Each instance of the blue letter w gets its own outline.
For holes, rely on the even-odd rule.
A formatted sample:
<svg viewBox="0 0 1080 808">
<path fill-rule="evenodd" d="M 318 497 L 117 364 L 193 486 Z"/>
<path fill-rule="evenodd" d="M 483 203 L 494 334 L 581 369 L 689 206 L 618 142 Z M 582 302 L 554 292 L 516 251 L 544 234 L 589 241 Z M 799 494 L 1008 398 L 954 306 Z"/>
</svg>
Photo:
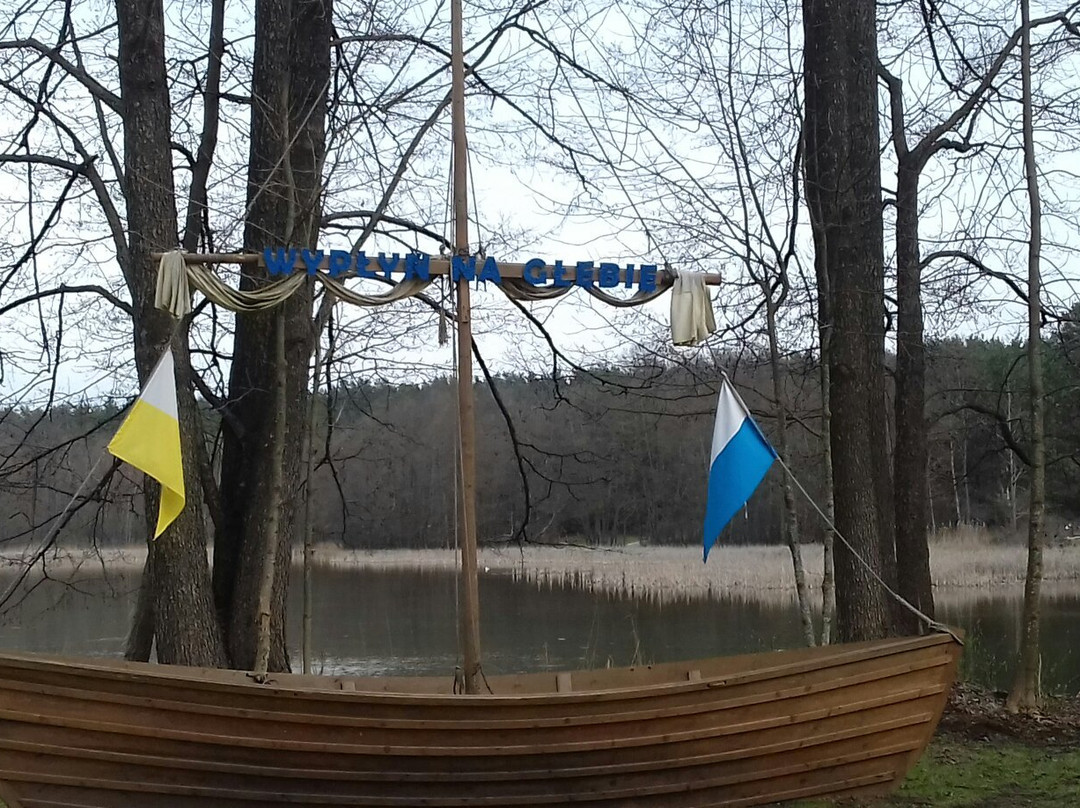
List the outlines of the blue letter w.
<svg viewBox="0 0 1080 808">
<path fill-rule="evenodd" d="M 271 276 L 280 275 L 288 275 L 292 273 L 295 265 L 296 255 L 296 249 L 291 249 L 287 250 L 281 246 L 277 248 L 268 248 L 264 249 L 264 261 Z"/>
</svg>

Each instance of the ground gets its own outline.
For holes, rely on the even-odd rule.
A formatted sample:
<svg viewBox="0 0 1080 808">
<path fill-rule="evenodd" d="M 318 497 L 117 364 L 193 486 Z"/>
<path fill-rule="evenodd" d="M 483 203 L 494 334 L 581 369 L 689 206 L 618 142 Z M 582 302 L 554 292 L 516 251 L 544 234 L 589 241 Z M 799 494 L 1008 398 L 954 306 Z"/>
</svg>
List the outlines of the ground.
<svg viewBox="0 0 1080 808">
<path fill-rule="evenodd" d="M 1039 714 L 1012 716 L 1004 708 L 1004 695 L 960 684 L 954 690 L 936 736 L 922 760 L 894 795 L 877 801 L 839 802 L 843 808 L 1080 808 L 1080 698 L 1049 700 Z M 826 803 L 803 803 L 796 808 L 818 808 Z"/>
</svg>

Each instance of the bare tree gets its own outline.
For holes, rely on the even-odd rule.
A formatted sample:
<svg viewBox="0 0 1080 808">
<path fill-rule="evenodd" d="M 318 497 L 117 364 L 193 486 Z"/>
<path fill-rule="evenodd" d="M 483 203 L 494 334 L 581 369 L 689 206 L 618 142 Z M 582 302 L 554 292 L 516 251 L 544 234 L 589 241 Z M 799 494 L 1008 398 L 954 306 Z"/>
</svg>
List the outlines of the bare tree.
<svg viewBox="0 0 1080 808">
<path fill-rule="evenodd" d="M 1043 393 L 1041 283 L 1040 258 L 1042 243 L 1041 205 L 1035 151 L 1031 64 L 1031 21 L 1029 0 L 1020 0 L 1022 21 L 1021 54 L 1023 152 L 1030 220 L 1028 248 L 1028 328 L 1027 351 L 1029 382 L 1031 473 L 1028 528 L 1028 557 L 1023 610 L 1023 630 L 1017 669 L 1006 707 L 1012 712 L 1037 709 L 1040 699 L 1040 614 L 1039 601 L 1042 576 L 1042 547 L 1044 540 L 1045 482 L 1046 459 Z"/>
<path fill-rule="evenodd" d="M 926 350 L 924 342 L 924 270 L 931 261 L 966 256 L 962 237 L 948 249 L 940 249 L 924 258 L 919 245 L 920 183 L 930 161 L 948 154 L 961 161 L 982 150 L 1000 153 L 1001 146 L 981 139 L 983 133 L 992 138 L 993 124 L 983 124 L 1006 102 L 1001 91 L 1012 79 L 1011 58 L 1024 30 L 1019 28 L 990 53 L 963 52 L 957 30 L 964 24 L 982 26 L 984 19 L 968 20 L 965 12 L 958 10 L 959 20 L 922 14 L 916 41 L 903 40 L 896 48 L 895 62 L 902 64 L 914 48 L 929 47 L 935 76 L 946 88 L 942 94 L 948 100 L 909 111 L 905 105 L 904 80 L 882 64 L 877 68 L 889 91 L 891 124 L 890 133 L 897 170 L 895 240 L 897 299 L 896 332 L 896 434 L 895 467 L 897 580 L 900 594 L 931 618 L 934 608 L 927 542 L 928 496 L 925 483 L 928 458 L 928 432 L 925 414 L 926 386 Z M 1064 11 L 1035 21 L 1034 26 L 1069 25 Z M 969 161 L 963 171 L 957 162 L 952 169 L 961 184 L 971 180 L 974 164 Z M 966 255 L 971 268 L 985 269 L 975 257 Z M 918 629 L 910 614 L 905 615 L 908 630 Z M 938 233 L 934 240 L 941 245 L 950 234 Z M 919 121 L 914 139 L 909 138 L 913 120 Z M 955 52 L 955 59 L 945 60 L 943 52 Z M 975 65 L 987 65 L 981 73 Z"/>
</svg>

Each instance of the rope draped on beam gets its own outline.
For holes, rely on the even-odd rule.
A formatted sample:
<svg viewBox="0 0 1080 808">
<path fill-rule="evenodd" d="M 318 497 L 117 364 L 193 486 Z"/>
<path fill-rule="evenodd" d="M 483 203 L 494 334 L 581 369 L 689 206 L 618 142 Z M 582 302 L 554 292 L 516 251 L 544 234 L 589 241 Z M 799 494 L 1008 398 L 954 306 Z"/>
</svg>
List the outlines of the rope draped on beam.
<svg viewBox="0 0 1080 808">
<path fill-rule="evenodd" d="M 192 290 L 198 291 L 212 302 L 234 312 L 246 313 L 267 310 L 280 305 L 304 285 L 306 277 L 312 277 L 340 300 L 354 305 L 369 307 L 382 306 L 417 295 L 432 283 L 432 279 L 411 277 L 393 283 L 385 294 L 361 293 L 347 287 L 343 275 L 336 277 L 321 271 L 310 274 L 296 272 L 260 288 L 246 291 L 235 289 L 222 281 L 202 263 L 190 263 L 184 253 L 179 250 L 161 254 L 158 271 L 155 305 L 179 318 L 190 313 Z M 591 285 L 582 287 L 592 296 L 608 305 L 619 307 L 632 307 L 646 304 L 672 288 L 671 314 L 673 342 L 677 345 L 693 345 L 717 330 L 706 286 L 706 276 L 701 273 L 680 273 L 669 269 L 658 276 L 656 288 L 647 291 L 639 290 L 629 298 L 619 298 Z M 497 286 L 510 298 L 521 301 L 549 301 L 565 295 L 573 286 L 543 286 L 531 284 L 523 279 L 506 277 Z M 236 263 L 257 263 L 258 256 L 235 256 L 245 259 Z"/>
<path fill-rule="evenodd" d="M 196 290 L 212 302 L 234 312 L 247 313 L 271 309 L 281 304 L 304 285 L 306 276 L 298 272 L 260 288 L 247 291 L 238 290 L 223 282 L 203 264 L 187 263 L 182 252 L 175 251 L 163 254 L 159 264 L 155 302 L 156 307 L 168 311 L 178 318 L 191 312 L 191 290 Z M 416 295 L 430 285 L 431 280 L 409 279 L 398 282 L 386 293 L 380 295 L 364 294 L 348 288 L 338 279 L 321 272 L 313 276 L 343 301 L 360 306 L 381 306 Z"/>
</svg>

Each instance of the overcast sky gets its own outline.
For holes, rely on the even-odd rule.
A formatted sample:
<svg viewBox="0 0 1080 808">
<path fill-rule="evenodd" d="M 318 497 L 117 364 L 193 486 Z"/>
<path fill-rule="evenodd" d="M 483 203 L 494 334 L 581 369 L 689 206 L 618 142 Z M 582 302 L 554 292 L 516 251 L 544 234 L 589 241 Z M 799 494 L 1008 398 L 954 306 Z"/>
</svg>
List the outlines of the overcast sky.
<svg viewBox="0 0 1080 808">
<path fill-rule="evenodd" d="M 590 2 L 550 5 L 522 19 L 533 33 L 509 32 L 479 71 L 503 96 L 495 100 L 474 83 L 469 98 L 472 241 L 500 259 L 554 258 L 650 262 L 723 273 L 733 284 L 714 293 L 721 325 L 737 322 L 758 297 L 744 277 L 737 185 L 753 178 L 760 191 L 764 214 L 750 217 L 753 252 L 768 259 L 768 238 L 786 238 L 791 196 L 783 180 L 797 135 L 798 11 L 783 3 L 744 6 L 734 18 L 724 6 L 690 19 L 661 3 Z M 352 43 L 345 50 L 366 103 L 385 102 L 410 87 L 409 97 L 366 120 L 334 116 L 329 137 L 327 213 L 373 208 L 417 126 L 445 93 L 450 78 L 440 55 L 399 43 Z M 930 163 L 924 181 L 923 252 L 960 242 L 1000 272 L 1023 274 L 1024 205 L 1014 139 L 1006 149 L 985 149 L 961 165 L 972 174 L 961 179 L 952 158 Z M 100 284 L 126 298 L 98 204 L 79 181 L 36 260 L 0 291 L 0 305 L 59 282 Z M 133 391 L 129 321 L 100 297 L 67 295 L 64 308 L 60 391 L 127 398 Z M 565 351 L 583 361 L 620 358 L 634 348 L 661 349 L 668 300 L 629 312 L 600 308 L 579 291 L 554 304 L 532 306 Z M 403 380 L 449 369 L 451 350 L 437 344 L 437 317 L 408 305 L 374 313 L 342 310 L 339 316 L 370 336 L 350 342 L 355 370 Z M 1064 117 L 1047 112 L 1040 138 L 1048 214 L 1045 265 L 1050 290 L 1063 302 L 1075 296 L 1078 192 L 1071 141 L 1050 130 Z M 975 333 L 1010 338 L 1019 333 L 1024 310 L 1003 285 L 934 265 L 928 272 L 933 288 L 927 305 L 931 333 Z M 37 401 L 47 394 L 60 326 L 59 297 L 5 316 L 0 332 L 4 363 L 0 394 L 7 400 Z M 448 231 L 449 111 L 422 143 L 388 211 L 440 231 Z M 209 213 L 222 249 L 235 249 L 241 242 L 248 108 L 225 100 Z M 193 150 L 202 108 L 182 100 L 202 69 L 209 6 L 195 2 L 168 2 L 170 75 L 175 79 L 174 140 Z M 0 219 L 10 234 L 0 253 L 7 268 L 25 248 L 33 199 L 34 226 L 39 227 L 62 189 L 64 173 L 48 167 L 7 164 L 0 169 Z M 926 47 L 919 47 L 911 26 L 897 17 L 883 22 L 882 60 L 904 78 L 911 99 L 913 139 L 955 104 L 955 97 L 936 83 Z M 494 289 L 476 294 L 478 344 L 497 369 L 550 367 L 548 345 Z M 337 3 L 339 34 L 410 33 L 447 45 L 448 8 L 444 2 L 375 4 L 377 18 L 346 17 L 347 3 Z M 53 80 L 55 107 L 86 142 L 106 180 L 112 177 L 95 110 L 76 82 Z M 230 3 L 227 24 L 226 92 L 246 95 L 252 24 L 243 4 Z M 113 30 L 80 41 L 80 54 L 96 79 L 116 93 Z M 506 9 L 483 12 L 467 2 L 467 45 L 475 56 Z M 1005 100 L 984 114 L 975 139 L 992 140 L 1016 124 L 1020 109 Z M 46 122 L 33 130 L 28 148 L 72 160 L 71 142 Z M 17 16 L 1 39 L 32 35 L 48 43 L 55 39 L 56 19 Z M 805 348 L 813 341 L 812 310 L 785 310 L 788 348 Z M 1056 63 L 1045 87 L 1073 93 L 1080 83 L 1075 49 Z M 76 5 L 75 29 L 85 36 L 112 13 L 111 4 L 97 0 Z M 24 104 L 4 94 L 0 136 L 16 135 L 30 118 Z M 727 138 L 735 125 L 749 143 L 749 168 L 736 174 Z M 227 319 L 225 331 L 202 324 L 192 342 L 228 351 Z M 812 249 L 803 209 L 796 235 L 802 268 L 812 274 Z M 554 59 L 536 40 L 546 36 L 590 75 Z M 989 42 L 1003 42 L 1008 20 L 974 29 Z M 320 247 L 348 246 L 354 234 L 327 229 Z M 0 73 L 26 64 L 25 55 L 0 51 Z M 697 65 L 734 72 L 730 83 L 706 80 Z M 894 186 L 890 149 L 883 136 L 883 186 Z M 115 150 L 121 147 L 117 119 L 105 112 Z M 380 237 L 367 250 L 403 248 Z M 178 193 L 188 178 L 178 153 Z M 744 331 L 731 335 L 744 344 L 755 335 Z M 40 61 L 20 76 L 38 78 Z M 628 103 L 620 88 L 632 89 L 636 100 Z M 415 245 L 432 252 L 435 244 L 420 239 Z M 26 152 L 18 143 L 5 153 Z"/>
</svg>

